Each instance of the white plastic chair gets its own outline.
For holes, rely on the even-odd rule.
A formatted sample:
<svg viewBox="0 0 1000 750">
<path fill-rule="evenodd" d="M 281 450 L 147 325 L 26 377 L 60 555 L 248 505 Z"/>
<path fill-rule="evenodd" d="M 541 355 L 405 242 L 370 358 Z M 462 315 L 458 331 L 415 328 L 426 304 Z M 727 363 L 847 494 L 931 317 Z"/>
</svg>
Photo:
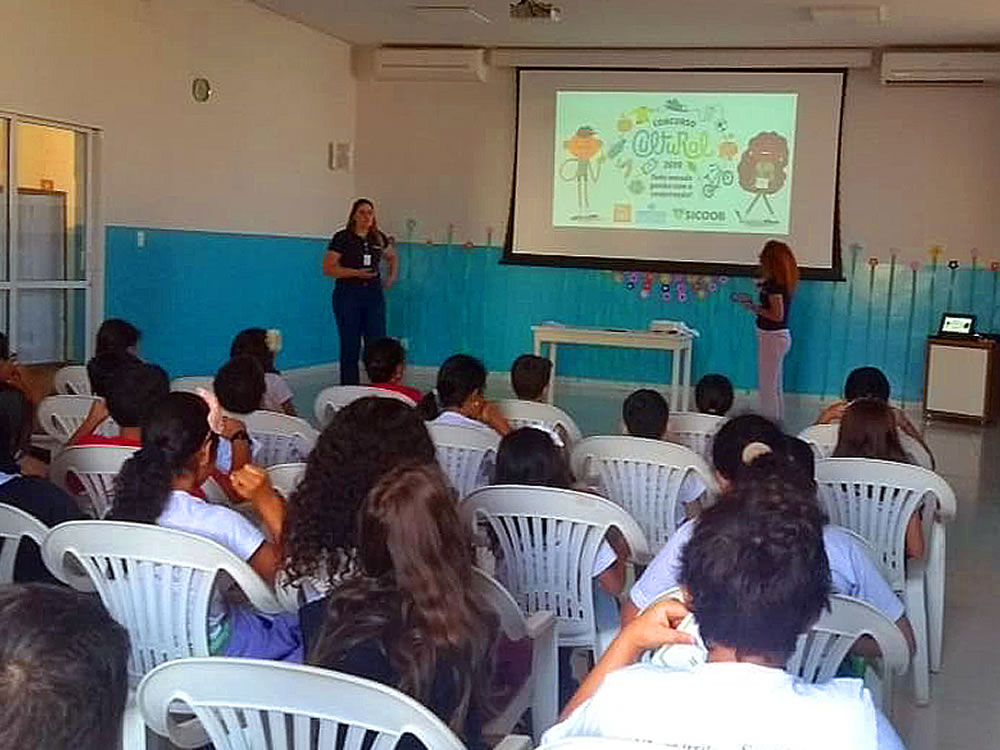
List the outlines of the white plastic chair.
<svg viewBox="0 0 1000 750">
<path fill-rule="evenodd" d="M 357 385 L 340 385 L 325 388 L 318 394 L 314 404 L 314 412 L 317 423 L 322 429 L 331 421 L 335 413 L 345 406 L 354 401 L 367 397 L 392 398 L 403 402 L 412 407 L 416 407 L 416 402 L 404 394 L 387 389 Z"/>
<path fill-rule="evenodd" d="M 679 412 L 669 414 L 667 433 L 667 441 L 687 447 L 700 456 L 708 460 L 708 450 L 714 435 L 722 424 L 726 421 L 725 417 L 694 412 Z"/>
<path fill-rule="evenodd" d="M 567 449 L 582 439 L 582 434 L 579 428 L 570 416 L 565 411 L 551 404 L 515 399 L 498 400 L 495 404 L 513 429 L 524 427 L 540 427 L 554 431 L 563 436 Z"/>
<path fill-rule="evenodd" d="M 306 463 L 302 462 L 294 462 L 274 465 L 267 468 L 267 472 L 273 487 L 286 499 L 288 499 L 301 480 L 306 470 Z"/>
<path fill-rule="evenodd" d="M 253 607 L 268 614 L 282 611 L 270 588 L 249 565 L 225 547 L 202 536 L 151 525 L 108 521 L 73 521 L 53 527 L 42 546 L 45 563 L 57 578 L 80 590 L 96 589 L 109 613 L 128 631 L 131 646 L 128 669 L 130 684 L 134 687 L 147 672 L 165 662 L 186 657 L 210 655 L 206 623 L 215 584 L 235 583 Z M 142 748 L 146 730 L 131 699 L 125 718 L 125 748 Z M 78 567 L 85 571 L 82 580 Z"/>
<path fill-rule="evenodd" d="M 633 560 L 644 558 L 648 553 L 647 543 L 639 524 L 620 507 L 598 496 L 572 490 L 520 485 L 497 485 L 476 490 L 461 503 L 460 511 L 474 529 L 484 522 L 491 528 L 502 552 L 507 588 L 527 615 L 543 610 L 550 610 L 559 620 L 559 646 L 590 648 L 598 658 L 617 633 L 619 622 L 599 622 L 595 610 L 593 569 L 597 552 L 609 529 L 618 528 L 629 547 Z"/>
<path fill-rule="evenodd" d="M 196 393 L 199 388 L 206 390 L 209 392 L 214 392 L 214 376 L 186 376 L 174 379 L 170 383 L 170 387 L 171 391 L 175 391 Z"/>
<path fill-rule="evenodd" d="M 892 588 L 902 595 L 906 612 L 914 630 L 916 646 L 913 662 L 915 696 L 920 705 L 926 704 L 930 698 L 929 670 L 939 671 L 943 636 L 945 522 L 954 518 L 956 511 L 955 495 L 946 482 L 933 472 L 917 466 L 870 459 L 832 458 L 816 462 L 816 475 L 820 498 L 832 522 L 853 530 L 867 540 L 875 549 Z M 905 534 L 910 517 L 922 508 L 926 559 L 906 561 Z"/>
<path fill-rule="evenodd" d="M 427 428 L 436 450 L 437 460 L 460 500 L 477 488 L 488 484 L 491 480 L 497 452 L 501 438 L 499 434 L 491 430 L 455 425 L 443 425 L 428 423 Z"/>
<path fill-rule="evenodd" d="M 678 499 L 683 483 L 690 477 L 696 477 L 703 483 L 710 498 L 714 490 L 714 477 L 703 458 L 689 448 L 663 441 L 627 436 L 597 436 L 584 439 L 574 447 L 571 456 L 572 470 L 579 480 L 596 483 L 602 494 L 622 507 L 640 524 L 654 554 L 665 544 L 668 538 L 685 519 L 684 509 Z M 649 558 L 638 561 L 648 563 Z"/>
<path fill-rule="evenodd" d="M 57 394 L 88 396 L 92 394 L 91 386 L 86 366 L 82 365 L 69 365 L 59 369 L 54 376 L 54 387 Z"/>
<path fill-rule="evenodd" d="M 538 746 L 537 750 L 670 750 L 676 746 L 658 744 L 644 741 L 601 737 L 572 737 Z"/>
<path fill-rule="evenodd" d="M 526 681 L 512 697 L 499 715 L 491 720 L 484 728 L 484 732 L 491 736 L 505 735 L 512 731 L 526 710 L 531 710 L 533 735 L 536 743 L 540 740 L 541 734 L 556 723 L 558 711 L 558 664 L 556 640 L 556 620 L 551 612 L 539 611 L 526 618 L 509 592 L 496 580 L 479 569 L 474 569 L 474 586 L 498 617 L 501 631 L 510 642 L 530 638 L 532 647 L 531 670 Z"/>
<path fill-rule="evenodd" d="M 312 450 L 319 435 L 318 431 L 302 418 L 270 411 L 260 410 L 250 414 L 239 417 L 244 423 L 248 432 L 259 444 L 254 453 L 253 462 L 265 468 L 280 464 L 303 462 Z"/>
<path fill-rule="evenodd" d="M 882 667 L 881 683 L 878 690 L 872 691 L 876 706 L 888 714 L 891 707 L 893 675 L 903 675 L 909 667 L 910 655 L 906 640 L 899 628 L 881 612 L 867 603 L 851 597 L 835 594 L 830 597 L 830 612 L 824 611 L 809 631 L 799 637 L 795 652 L 786 664 L 786 670 L 808 682 L 819 683 L 832 679 L 853 645 L 863 636 L 870 636 L 877 644 L 881 653 Z"/>
<path fill-rule="evenodd" d="M 29 538 L 41 547 L 49 530 L 47 526 L 30 514 L 16 507 L 0 502 L 0 541 L 2 545 L 0 549 L 0 585 L 12 583 L 14 579 L 14 571 L 17 553 L 21 542 L 25 538 Z"/>
<path fill-rule="evenodd" d="M 53 459 L 49 472 L 51 481 L 75 497 L 79 488 L 69 486 L 69 476 L 75 476 L 79 482 L 90 505 L 89 512 L 94 518 L 101 519 L 110 511 L 113 499 L 113 483 L 124 462 L 136 452 L 139 448 L 122 446 L 72 446 L 63 450 Z"/>
<path fill-rule="evenodd" d="M 185 659 L 160 665 L 144 678 L 138 689 L 138 701 L 143 717 L 151 729 L 181 747 L 196 747 L 206 736 L 191 732 L 177 719 L 176 708 L 180 706 L 193 712 L 215 750 L 326 750 L 341 746 L 342 750 L 361 750 L 369 736 L 374 735 L 373 749 L 394 748 L 400 736 L 409 732 L 432 750 L 464 750 L 464 745 L 447 726 L 428 709 L 406 695 L 377 682 L 316 667 L 260 660 L 216 658 L 212 659 Z M 507 737 L 496 748 L 506 750 L 530 750 L 528 738 Z M 338 745 L 338 732 L 344 731 L 344 745 Z"/>
<path fill-rule="evenodd" d="M 839 430 L 839 422 L 826 424 L 812 425 L 799 433 L 798 437 L 811 445 L 817 459 L 831 458 L 838 442 Z M 934 462 L 933 458 L 923 445 L 906 433 L 899 431 L 899 435 L 901 446 L 917 465 L 930 470 L 934 470 Z"/>
<path fill-rule="evenodd" d="M 60 444 L 65 444 L 84 421 L 92 406 L 99 398 L 87 395 L 55 395 L 44 398 L 39 404 L 37 410 L 38 422 L 44 432 Z M 95 434 L 108 436 L 117 434 L 118 427 L 109 416 L 95 429 Z"/>
</svg>

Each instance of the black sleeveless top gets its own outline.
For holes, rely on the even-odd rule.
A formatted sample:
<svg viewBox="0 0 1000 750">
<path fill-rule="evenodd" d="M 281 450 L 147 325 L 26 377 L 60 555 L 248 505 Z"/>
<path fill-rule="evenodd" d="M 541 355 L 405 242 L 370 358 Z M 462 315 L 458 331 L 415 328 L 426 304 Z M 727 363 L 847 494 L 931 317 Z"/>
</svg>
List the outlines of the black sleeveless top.
<svg viewBox="0 0 1000 750">
<path fill-rule="evenodd" d="M 378 231 L 370 233 L 367 237 L 361 237 L 351 230 L 347 229 L 342 229 L 332 236 L 326 250 L 340 253 L 340 266 L 353 269 L 370 268 L 375 270 L 377 279 L 382 254 L 387 244 L 387 239 L 384 234 Z M 357 279 L 338 279 L 336 283 L 349 282 L 355 282 L 366 283 L 371 280 Z"/>
<path fill-rule="evenodd" d="M 785 288 L 773 281 L 768 280 L 763 283 L 760 290 L 760 305 L 766 308 L 770 307 L 769 296 L 780 294 L 783 301 L 783 317 L 781 321 L 774 321 L 757 315 L 756 322 L 758 329 L 770 331 L 788 329 L 787 321 L 790 309 L 791 300 L 791 296 Z"/>
</svg>

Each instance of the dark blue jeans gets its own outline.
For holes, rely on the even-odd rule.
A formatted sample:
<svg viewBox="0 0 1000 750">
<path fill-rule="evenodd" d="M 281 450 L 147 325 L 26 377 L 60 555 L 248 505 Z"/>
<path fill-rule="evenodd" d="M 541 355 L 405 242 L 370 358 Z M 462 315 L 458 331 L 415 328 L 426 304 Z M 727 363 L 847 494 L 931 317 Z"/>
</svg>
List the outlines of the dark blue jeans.
<svg viewBox="0 0 1000 750">
<path fill-rule="evenodd" d="M 385 335 L 385 307 L 381 281 L 377 279 L 366 283 L 352 282 L 341 282 L 335 286 L 332 301 L 340 339 L 340 379 L 342 385 L 354 385 L 360 383 L 358 362 L 361 351 L 361 342 L 363 336 L 365 345 Z"/>
</svg>

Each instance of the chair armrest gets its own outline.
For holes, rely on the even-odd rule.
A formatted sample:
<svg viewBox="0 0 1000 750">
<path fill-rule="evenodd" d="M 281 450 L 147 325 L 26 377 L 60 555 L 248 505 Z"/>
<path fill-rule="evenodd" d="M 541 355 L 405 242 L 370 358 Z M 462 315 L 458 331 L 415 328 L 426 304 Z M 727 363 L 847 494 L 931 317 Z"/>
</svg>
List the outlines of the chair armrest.
<svg viewBox="0 0 1000 750">
<path fill-rule="evenodd" d="M 526 628 L 528 636 L 533 640 L 537 640 L 542 635 L 555 629 L 556 625 L 555 615 L 548 611 L 537 611 L 526 619 Z"/>
<path fill-rule="evenodd" d="M 506 735 L 499 743 L 494 746 L 494 750 L 532 750 L 532 741 L 530 737 L 523 735 Z"/>
</svg>

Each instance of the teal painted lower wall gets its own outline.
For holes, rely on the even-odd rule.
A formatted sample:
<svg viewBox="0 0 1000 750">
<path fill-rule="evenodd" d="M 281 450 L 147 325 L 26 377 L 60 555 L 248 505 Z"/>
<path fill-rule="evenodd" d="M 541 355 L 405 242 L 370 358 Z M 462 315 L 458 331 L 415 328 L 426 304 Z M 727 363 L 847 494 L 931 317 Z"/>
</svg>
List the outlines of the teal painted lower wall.
<svg viewBox="0 0 1000 750">
<path fill-rule="evenodd" d="M 646 274 L 623 276 L 601 271 L 500 265 L 500 249 L 403 243 L 399 283 L 386 295 L 389 334 L 408 339 L 411 364 L 435 366 L 451 354 L 462 350 L 482 357 L 490 370 L 506 370 L 517 355 L 532 350 L 530 326 L 552 319 L 569 325 L 644 328 L 655 318 L 680 319 L 702 332 L 694 347 L 694 377 L 713 370 L 727 374 L 738 388 L 756 388 L 756 345 L 753 318 L 729 299 L 733 291 L 754 292 L 751 279 L 693 279 L 653 276 L 648 296 L 641 296 Z M 107 231 L 106 315 L 128 318 L 143 330 L 142 355 L 167 367 L 172 376 L 213 372 L 226 357 L 231 337 L 244 326 L 281 327 L 285 341 L 278 367 L 289 368 L 329 362 L 337 358 L 336 331 L 330 306 L 331 283 L 319 274 L 325 241 L 317 239 L 146 229 L 146 247 L 136 248 L 136 228 L 110 227 Z M 856 247 L 844 257 L 848 283 L 804 282 L 793 302 L 791 321 L 793 345 L 786 363 L 785 388 L 790 392 L 830 395 L 839 392 L 847 371 L 865 363 L 881 367 L 891 379 L 896 399 L 919 400 L 923 381 L 924 340 L 946 310 L 976 312 L 981 331 L 995 330 L 998 270 L 923 265 L 918 268 L 884 259 L 874 268 Z M 558 372 L 570 376 L 625 381 L 663 381 L 670 357 L 662 353 L 560 346 Z"/>
</svg>

